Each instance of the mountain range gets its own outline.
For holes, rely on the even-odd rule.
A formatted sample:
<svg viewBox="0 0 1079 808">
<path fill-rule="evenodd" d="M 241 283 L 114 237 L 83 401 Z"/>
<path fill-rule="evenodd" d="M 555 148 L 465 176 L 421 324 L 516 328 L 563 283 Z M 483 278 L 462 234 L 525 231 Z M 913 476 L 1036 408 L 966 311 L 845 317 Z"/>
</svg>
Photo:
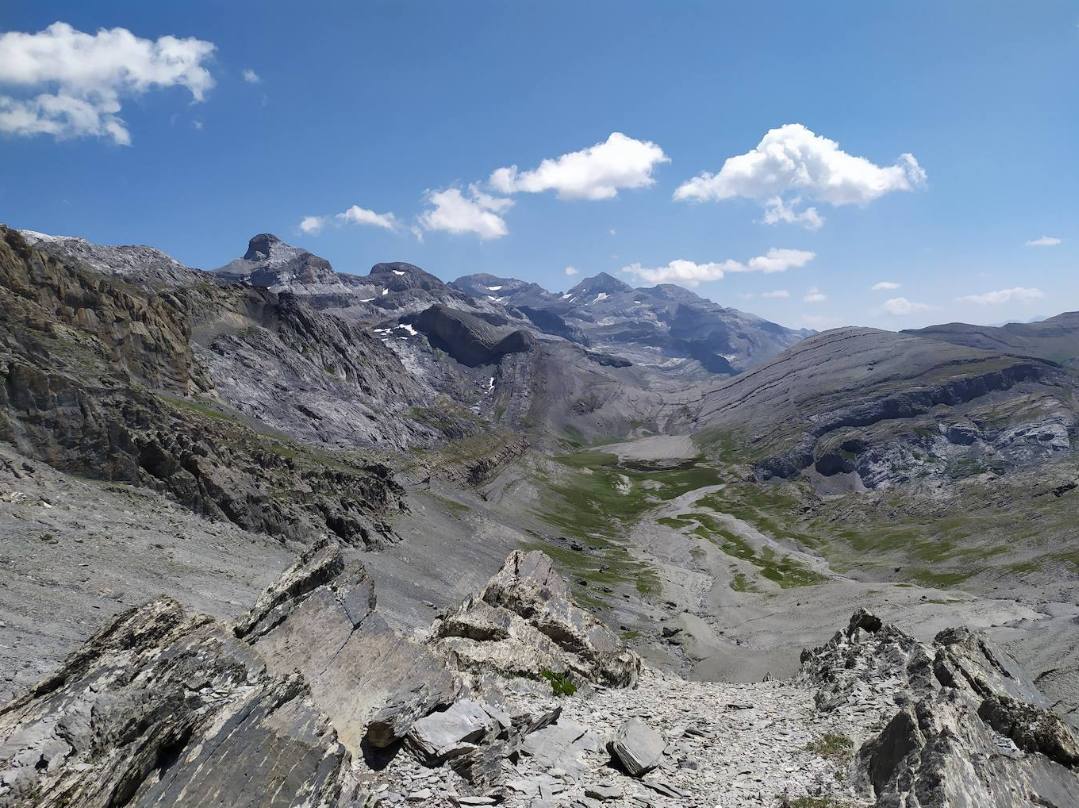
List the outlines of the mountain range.
<svg viewBox="0 0 1079 808">
<path fill-rule="evenodd" d="M 244 255 L 211 272 L 188 267 L 149 246 L 109 246 L 0 226 L 0 671 L 0 805 L 261 805 L 759 805 L 1079 805 L 1079 560 L 1074 545 L 1079 506 L 1079 312 L 998 327 L 950 324 L 898 333 L 852 326 L 819 333 L 790 329 L 667 284 L 637 289 L 603 272 L 559 294 L 517 279 L 474 273 L 448 283 L 408 262 L 377 263 L 366 276 L 337 273 L 327 260 L 265 233 L 251 238 Z"/>
</svg>

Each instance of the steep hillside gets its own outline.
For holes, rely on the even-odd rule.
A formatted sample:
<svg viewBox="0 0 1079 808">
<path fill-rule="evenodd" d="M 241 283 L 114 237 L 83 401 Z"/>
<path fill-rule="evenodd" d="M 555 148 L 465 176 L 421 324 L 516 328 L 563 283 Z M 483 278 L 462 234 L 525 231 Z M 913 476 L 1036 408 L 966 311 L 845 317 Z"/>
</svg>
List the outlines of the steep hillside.
<svg viewBox="0 0 1079 808">
<path fill-rule="evenodd" d="M 206 281 L 161 292 L 33 249 L 15 230 L 0 230 L 0 438 L 57 468 L 107 479 L 133 482 L 164 492 L 198 512 L 230 520 L 243 527 L 300 539 L 316 524 L 351 542 L 374 543 L 394 536 L 385 518 L 398 507 L 400 491 L 387 468 L 362 457 L 327 457 L 286 437 L 264 434 L 277 418 L 297 437 L 338 424 L 354 444 L 362 432 L 349 425 L 366 411 L 393 446 L 410 436 L 438 434 L 402 417 L 415 390 L 393 352 L 351 327 L 267 292 L 217 286 Z M 335 422 L 332 406 L 348 410 Z M 272 413 L 258 405 L 273 399 Z M 266 383 L 276 376 L 283 381 L 275 388 Z M 244 421 L 245 409 L 260 420 Z M 273 356 L 273 368 L 258 366 Z M 396 418 L 384 413 L 393 406 Z"/>
<path fill-rule="evenodd" d="M 705 445 L 733 447 L 754 461 L 765 474 L 789 477 L 810 469 L 823 476 L 855 475 L 859 486 L 889 485 L 924 476 L 964 475 L 989 470 L 1002 470 L 1041 460 L 1072 448 L 1076 425 L 1075 378 L 1045 360 L 1007 355 L 906 335 L 861 328 L 844 328 L 812 337 L 762 366 L 704 390 L 698 423 L 699 437 Z"/>
</svg>

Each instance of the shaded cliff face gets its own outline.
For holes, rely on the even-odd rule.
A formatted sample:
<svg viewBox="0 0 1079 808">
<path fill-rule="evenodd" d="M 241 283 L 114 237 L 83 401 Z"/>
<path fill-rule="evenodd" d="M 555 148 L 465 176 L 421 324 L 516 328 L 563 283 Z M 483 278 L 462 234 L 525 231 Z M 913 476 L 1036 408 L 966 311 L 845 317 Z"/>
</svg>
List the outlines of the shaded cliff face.
<svg viewBox="0 0 1079 808">
<path fill-rule="evenodd" d="M 167 493 L 198 512 L 230 520 L 243 527 L 301 540 L 317 525 L 350 542 L 368 544 L 394 538 L 384 518 L 398 508 L 400 492 L 386 467 L 355 458 L 326 458 L 287 437 L 269 437 L 250 428 L 237 410 L 218 403 L 257 408 L 259 403 L 241 395 L 245 382 L 265 401 L 273 400 L 277 421 L 296 434 L 333 427 L 331 406 L 349 410 L 339 423 L 378 407 L 378 397 L 393 398 L 400 412 L 416 392 L 396 357 L 380 343 L 352 327 L 265 292 L 225 289 L 206 283 L 159 292 L 65 262 L 32 248 L 17 232 L 3 228 L 0 253 L 0 438 L 57 468 L 109 479 L 135 482 Z M 266 385 L 269 375 L 250 356 L 274 357 L 273 369 L 286 383 L 279 389 Z M 398 416 L 382 419 L 384 432 L 408 439 Z M 431 430 L 414 424 L 415 435 Z"/>
<path fill-rule="evenodd" d="M 1075 378 L 1052 363 L 870 329 L 845 327 L 808 339 L 770 362 L 729 381 L 705 389 L 698 418 L 699 438 L 706 444 L 734 444 L 766 474 L 789 477 L 811 468 L 821 475 L 856 474 L 865 486 L 889 485 L 922 476 L 976 473 L 980 470 L 1015 468 L 1071 449 L 1076 425 Z"/>
</svg>

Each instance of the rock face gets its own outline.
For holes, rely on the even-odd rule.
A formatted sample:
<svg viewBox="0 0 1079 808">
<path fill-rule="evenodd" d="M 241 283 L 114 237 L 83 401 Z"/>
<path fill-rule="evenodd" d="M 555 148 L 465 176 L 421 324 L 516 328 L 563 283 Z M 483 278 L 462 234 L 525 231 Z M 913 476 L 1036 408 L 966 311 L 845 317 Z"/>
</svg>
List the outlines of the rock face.
<svg viewBox="0 0 1079 808">
<path fill-rule="evenodd" d="M 419 313 L 402 318 L 402 322 L 411 325 L 427 336 L 433 346 L 445 351 L 459 362 L 470 367 L 495 364 L 506 354 L 528 352 L 533 346 L 534 340 L 530 333 L 524 330 L 508 331 L 496 327 L 474 315 L 442 305 L 435 305 Z"/>
<path fill-rule="evenodd" d="M 398 508 L 401 491 L 385 466 L 346 459 L 327 465 L 325 458 L 253 431 L 235 412 L 214 408 L 215 395 L 247 404 L 252 389 L 266 406 L 261 419 L 303 434 L 296 424 L 326 424 L 310 431 L 327 434 L 335 423 L 377 423 L 385 409 L 402 411 L 418 393 L 398 359 L 380 343 L 350 325 L 264 291 L 219 288 L 205 281 L 160 292 L 57 258 L 28 244 L 15 230 L 0 230 L 0 438 L 59 469 L 143 485 L 166 493 L 197 512 L 232 521 L 242 527 L 296 539 L 328 530 L 350 543 L 374 544 L 394 537 L 384 518 Z M 409 428 L 391 414 L 385 434 L 408 436 Z M 321 389 L 322 396 L 297 399 L 303 390 Z M 380 395 L 397 402 L 383 408 L 374 401 Z M 289 384 L 269 386 L 276 372 Z M 432 432 L 416 424 L 415 435 Z"/>
<path fill-rule="evenodd" d="M 176 603 L 164 598 L 124 614 L 68 660 L 57 674 L 0 712 L 0 804 L 11 807 L 44 805 L 115 806 L 267 806 L 335 806 L 348 773 L 349 757 L 328 721 L 311 703 L 307 686 L 300 675 L 276 676 L 246 644 L 209 619 L 185 614 Z"/>
<path fill-rule="evenodd" d="M 816 699 L 819 710 L 834 710 L 851 701 L 859 690 L 868 686 L 896 694 L 899 709 L 878 735 L 865 742 L 857 754 L 855 769 L 878 808 L 922 808 L 965 805 L 1004 808 L 1019 805 L 1079 805 L 1079 746 L 1066 725 L 1044 706 L 1042 697 L 1013 660 L 982 638 L 963 628 L 944 630 L 929 647 L 861 612 L 825 646 L 803 654 L 803 676 L 820 686 Z"/>
<path fill-rule="evenodd" d="M 635 683 L 641 664 L 639 657 L 624 646 L 611 631 L 592 615 L 572 603 L 566 583 L 553 568 L 550 558 L 538 551 L 525 552 L 515 551 L 479 595 L 468 598 L 454 611 L 436 623 L 433 630 L 433 645 L 464 670 L 494 670 L 504 674 L 538 677 L 545 672 L 567 675 L 610 686 L 627 687 Z"/>
</svg>

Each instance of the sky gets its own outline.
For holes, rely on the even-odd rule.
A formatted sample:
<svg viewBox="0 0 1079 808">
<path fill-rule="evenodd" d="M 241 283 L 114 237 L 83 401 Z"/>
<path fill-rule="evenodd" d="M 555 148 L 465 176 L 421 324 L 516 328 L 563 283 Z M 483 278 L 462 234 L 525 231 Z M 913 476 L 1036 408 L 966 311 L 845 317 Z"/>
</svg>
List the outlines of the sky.
<svg viewBox="0 0 1079 808">
<path fill-rule="evenodd" d="M 337 270 L 365 274 L 376 261 L 408 260 L 447 280 L 474 272 L 519 277 L 558 291 L 603 270 L 636 285 L 676 281 L 716 301 L 795 327 L 825 328 L 852 323 L 894 329 L 951 321 L 1001 323 L 1079 309 L 1079 4 L 1071 0 L 871 3 L 606 1 L 316 2 L 187 0 L 183 3 L 4 0 L 0 11 L 0 222 L 105 243 L 148 243 L 195 267 L 216 268 L 243 253 L 250 236 L 267 231 L 329 259 Z"/>
</svg>

